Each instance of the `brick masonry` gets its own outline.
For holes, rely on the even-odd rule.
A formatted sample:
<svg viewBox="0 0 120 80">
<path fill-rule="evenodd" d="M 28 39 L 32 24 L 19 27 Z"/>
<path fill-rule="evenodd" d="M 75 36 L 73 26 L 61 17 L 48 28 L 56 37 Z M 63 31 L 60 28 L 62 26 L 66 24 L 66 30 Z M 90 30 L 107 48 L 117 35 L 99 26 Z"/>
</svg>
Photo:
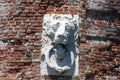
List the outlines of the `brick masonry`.
<svg viewBox="0 0 120 80">
<path fill-rule="evenodd" d="M 120 1 L 118 0 L 68 0 L 15 0 L 0 0 L 0 80 L 40 80 L 44 78 L 46 80 L 119 80 L 120 78 L 120 45 Z M 80 24 L 80 35 L 81 39 L 80 48 L 80 74 L 78 77 L 72 78 L 74 77 L 62 76 L 49 76 L 41 77 L 40 74 L 40 57 L 41 39 L 42 25 L 43 15 L 47 13 L 56 14 L 77 14 L 81 17 Z M 94 7 L 93 5 L 97 6 L 98 7 Z"/>
</svg>

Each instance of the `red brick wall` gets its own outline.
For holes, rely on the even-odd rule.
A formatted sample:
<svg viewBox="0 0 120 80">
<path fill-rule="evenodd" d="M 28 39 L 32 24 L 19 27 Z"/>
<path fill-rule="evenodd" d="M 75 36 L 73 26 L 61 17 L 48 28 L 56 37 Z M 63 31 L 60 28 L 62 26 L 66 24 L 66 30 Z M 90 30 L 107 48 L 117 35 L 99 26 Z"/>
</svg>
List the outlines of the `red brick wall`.
<svg viewBox="0 0 120 80">
<path fill-rule="evenodd" d="M 119 55 L 120 49 L 120 41 L 119 43 L 120 37 L 120 17 L 119 0 L 110 0 L 109 4 L 110 4 L 109 8 L 111 10 L 107 11 L 103 9 L 102 11 L 98 10 L 91 9 L 87 7 L 86 8 L 87 2 L 87 0 L 75 0 L 73 4 L 73 2 L 68 2 L 68 0 L 45 0 L 3 0 L 1 1 L 0 2 L 0 41 L 3 43 L 0 43 L 0 80 L 39 80 L 42 78 L 40 75 L 40 58 L 41 38 L 43 15 L 47 13 L 55 14 L 78 14 L 80 17 L 80 34 L 81 38 L 80 49 L 80 73 L 79 77 L 71 78 L 73 77 L 57 76 L 52 76 L 48 77 L 48 76 L 44 77 L 45 79 L 46 80 L 96 80 L 102 79 L 103 80 L 119 80 L 120 78 L 120 68 L 119 70 L 120 62 L 120 58 L 119 60 L 120 54 Z M 5 48 L 2 47 L 5 46 Z M 6 46 L 4 45 L 7 44 Z"/>
</svg>

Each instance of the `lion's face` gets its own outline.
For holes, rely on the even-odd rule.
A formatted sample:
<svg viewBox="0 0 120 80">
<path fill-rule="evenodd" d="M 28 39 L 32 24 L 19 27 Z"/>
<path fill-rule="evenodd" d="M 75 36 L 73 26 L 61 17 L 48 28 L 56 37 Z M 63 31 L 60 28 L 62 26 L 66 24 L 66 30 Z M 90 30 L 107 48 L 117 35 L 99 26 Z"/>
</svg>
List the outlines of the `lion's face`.
<svg viewBox="0 0 120 80">
<path fill-rule="evenodd" d="M 48 36 L 49 36 L 49 39 L 50 37 L 52 41 L 57 44 L 66 44 L 68 41 L 70 37 L 74 37 L 75 30 L 77 30 L 77 26 L 75 20 L 74 21 L 73 16 L 67 16 L 69 15 L 65 16 L 57 15 L 53 15 L 49 16 L 47 15 L 43 18 L 46 18 L 43 24 L 45 27 L 43 28 L 45 32 L 44 34 Z"/>
</svg>

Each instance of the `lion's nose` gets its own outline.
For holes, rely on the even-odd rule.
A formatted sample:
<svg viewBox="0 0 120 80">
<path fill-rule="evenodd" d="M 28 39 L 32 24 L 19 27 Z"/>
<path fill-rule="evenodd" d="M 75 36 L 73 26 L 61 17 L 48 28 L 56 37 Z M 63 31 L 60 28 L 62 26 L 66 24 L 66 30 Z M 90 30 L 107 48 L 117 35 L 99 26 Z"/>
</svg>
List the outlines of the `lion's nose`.
<svg viewBox="0 0 120 80">
<path fill-rule="evenodd" d="M 54 39 L 54 43 L 57 44 L 62 44 L 66 45 L 68 41 L 68 38 L 64 35 L 59 35 Z"/>
</svg>

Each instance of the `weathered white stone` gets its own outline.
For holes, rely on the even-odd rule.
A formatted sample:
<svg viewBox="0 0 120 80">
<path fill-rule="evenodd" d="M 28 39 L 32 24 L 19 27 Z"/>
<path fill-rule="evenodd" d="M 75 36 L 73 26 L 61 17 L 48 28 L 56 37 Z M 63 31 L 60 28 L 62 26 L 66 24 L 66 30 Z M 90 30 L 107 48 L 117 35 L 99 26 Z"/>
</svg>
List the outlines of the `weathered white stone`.
<svg viewBox="0 0 120 80">
<path fill-rule="evenodd" d="M 10 11 L 9 12 L 10 8 L 11 8 L 9 3 L 0 3 L 0 20 L 5 19 L 7 15 L 8 15 Z"/>
<path fill-rule="evenodd" d="M 97 10 L 101 10 L 108 9 L 109 5 L 108 5 L 110 0 L 87 0 L 87 5 L 85 6 L 89 9 Z"/>
<path fill-rule="evenodd" d="M 79 19 L 78 15 L 56 14 L 46 14 L 45 16 L 44 14 L 43 25 L 42 42 L 42 47 L 41 52 L 42 56 L 41 65 L 41 74 L 44 75 L 70 75 L 77 76 L 79 72 L 78 68 L 79 68 L 78 54 L 79 52 L 78 47 L 79 49 L 79 28 L 78 19 Z"/>
<path fill-rule="evenodd" d="M 6 47 L 8 43 L 4 43 L 3 41 L 0 41 L 0 50 L 2 50 L 6 49 Z"/>
</svg>

